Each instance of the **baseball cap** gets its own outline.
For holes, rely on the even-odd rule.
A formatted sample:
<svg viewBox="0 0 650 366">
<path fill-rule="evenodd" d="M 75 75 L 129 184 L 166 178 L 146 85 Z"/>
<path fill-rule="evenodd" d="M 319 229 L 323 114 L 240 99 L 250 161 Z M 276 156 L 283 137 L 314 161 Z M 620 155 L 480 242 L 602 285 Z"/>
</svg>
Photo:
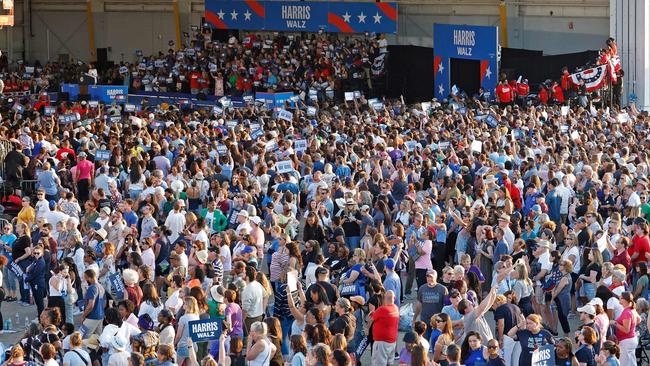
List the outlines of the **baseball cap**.
<svg viewBox="0 0 650 366">
<path fill-rule="evenodd" d="M 577 308 L 578 313 L 579 312 L 586 313 L 590 315 L 595 316 L 596 315 L 596 311 L 593 305 L 587 304 L 587 305 Z"/>
<path fill-rule="evenodd" d="M 604 305 L 603 300 L 597 297 L 596 297 L 592 299 L 586 304 L 594 306 L 598 305 L 602 307 Z"/>
<path fill-rule="evenodd" d="M 393 270 L 395 267 L 395 263 L 394 259 L 390 258 L 388 258 L 384 260 L 384 263 L 385 267 L 391 270 Z"/>
</svg>

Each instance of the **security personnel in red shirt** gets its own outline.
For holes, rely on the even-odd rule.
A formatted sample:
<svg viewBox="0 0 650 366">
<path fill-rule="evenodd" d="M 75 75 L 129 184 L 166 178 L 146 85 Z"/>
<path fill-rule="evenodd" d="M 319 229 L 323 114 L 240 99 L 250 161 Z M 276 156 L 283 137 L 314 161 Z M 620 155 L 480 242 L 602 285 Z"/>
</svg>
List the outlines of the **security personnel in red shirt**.
<svg viewBox="0 0 650 366">
<path fill-rule="evenodd" d="M 570 78 L 570 74 L 567 67 L 563 67 L 562 69 L 561 84 L 561 88 L 565 93 L 572 89 L 573 85 L 573 84 Z"/>
<path fill-rule="evenodd" d="M 538 94 L 538 98 L 540 103 L 543 105 L 547 105 L 548 103 L 548 97 L 549 97 L 547 88 L 546 87 L 544 84 L 541 84 L 540 87 Z"/>
<path fill-rule="evenodd" d="M 523 107 L 525 106 L 526 100 L 529 94 L 530 89 L 528 84 L 528 80 L 524 79 L 522 83 L 517 83 L 516 91 L 517 95 L 517 102 L 518 100 L 520 106 Z"/>
<path fill-rule="evenodd" d="M 496 94 L 497 100 L 502 108 L 512 104 L 513 100 L 513 90 L 508 83 L 509 82 L 505 79 L 496 87 Z"/>
<path fill-rule="evenodd" d="M 556 103 L 561 105 L 565 104 L 565 99 L 564 94 L 562 89 L 558 83 L 554 81 L 552 86 L 551 88 L 552 94 L 552 98 Z"/>
</svg>

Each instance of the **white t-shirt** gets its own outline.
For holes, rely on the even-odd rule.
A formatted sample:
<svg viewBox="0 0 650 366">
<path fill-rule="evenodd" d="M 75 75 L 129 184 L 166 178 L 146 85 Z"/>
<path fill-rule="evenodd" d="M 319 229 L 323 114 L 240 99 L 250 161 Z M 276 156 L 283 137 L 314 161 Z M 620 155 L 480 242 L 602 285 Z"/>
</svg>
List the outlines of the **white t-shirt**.
<svg viewBox="0 0 650 366">
<path fill-rule="evenodd" d="M 85 366 L 90 365 L 90 360 L 91 360 L 90 356 L 87 351 L 80 348 L 76 348 L 74 353 L 72 350 L 65 353 L 63 360 L 63 364 L 71 366 Z M 83 358 L 88 361 L 88 363 L 84 362 Z M 83 357 L 81 357 L 75 352 L 77 352 Z M 128 360 L 127 363 L 128 365 Z"/>
<path fill-rule="evenodd" d="M 579 254 L 579 250 L 577 246 L 574 246 L 568 250 L 565 250 L 562 254 L 562 260 L 569 260 L 569 258 L 572 254 L 575 258 L 575 262 L 573 264 L 573 272 L 577 274 L 578 274 L 581 267 L 580 265 L 581 263 L 581 259 Z"/>
<path fill-rule="evenodd" d="M 130 353 L 125 351 L 120 351 L 122 352 L 116 352 L 111 355 L 108 362 L 108 366 L 121 366 L 128 365 L 129 363 L 129 359 Z"/>
<path fill-rule="evenodd" d="M 539 262 L 541 266 L 541 270 L 546 270 L 548 275 L 552 269 L 552 265 L 553 265 L 550 259 L 550 252 L 546 250 L 539 258 Z M 542 281 L 538 281 L 540 286 Z"/>
<path fill-rule="evenodd" d="M 620 304 L 619 299 L 615 297 L 611 297 L 607 302 L 607 307 L 608 311 L 610 309 L 614 311 L 614 319 L 618 318 L 624 309 L 622 305 Z"/>
<path fill-rule="evenodd" d="M 152 248 L 150 247 L 142 252 L 141 258 L 144 265 L 151 267 L 154 272 L 155 272 L 155 254 Z"/>
<path fill-rule="evenodd" d="M 232 258 L 229 246 L 223 244 L 220 248 L 220 254 L 224 272 L 230 272 L 232 269 Z"/>
<path fill-rule="evenodd" d="M 158 315 L 163 308 L 163 303 L 159 303 L 158 307 L 154 307 L 153 304 L 148 301 L 146 301 L 141 303 L 139 311 L 138 316 L 140 316 L 144 314 L 149 314 L 154 323 L 154 326 L 158 326 L 159 322 L 158 321 Z"/>
</svg>

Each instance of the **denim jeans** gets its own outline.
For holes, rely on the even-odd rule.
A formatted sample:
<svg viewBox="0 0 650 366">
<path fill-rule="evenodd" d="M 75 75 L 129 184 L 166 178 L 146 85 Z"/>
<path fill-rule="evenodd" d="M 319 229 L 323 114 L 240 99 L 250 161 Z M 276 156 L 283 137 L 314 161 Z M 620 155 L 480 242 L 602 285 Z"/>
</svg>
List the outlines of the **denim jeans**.
<svg viewBox="0 0 650 366">
<path fill-rule="evenodd" d="M 289 318 L 287 319 L 281 319 L 280 322 L 282 330 L 283 337 L 281 351 L 284 356 L 289 355 L 290 353 L 290 346 L 289 348 L 290 340 L 292 323 L 293 323 L 295 319 Z"/>
<path fill-rule="evenodd" d="M 347 237 L 346 235 L 345 239 L 345 243 L 348 247 L 350 249 L 350 253 L 351 252 L 355 251 L 353 250 L 360 247 L 360 243 L 361 237 L 359 236 L 351 236 Z"/>
</svg>

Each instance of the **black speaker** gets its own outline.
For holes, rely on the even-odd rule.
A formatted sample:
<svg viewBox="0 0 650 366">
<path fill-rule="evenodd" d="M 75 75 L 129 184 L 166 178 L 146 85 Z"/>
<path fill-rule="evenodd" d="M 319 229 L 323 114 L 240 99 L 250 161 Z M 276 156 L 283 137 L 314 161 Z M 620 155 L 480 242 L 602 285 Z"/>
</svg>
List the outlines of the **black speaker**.
<svg viewBox="0 0 650 366">
<path fill-rule="evenodd" d="M 67 92 L 58 92 L 57 99 L 58 102 L 68 102 L 70 99 L 69 93 Z"/>
</svg>

